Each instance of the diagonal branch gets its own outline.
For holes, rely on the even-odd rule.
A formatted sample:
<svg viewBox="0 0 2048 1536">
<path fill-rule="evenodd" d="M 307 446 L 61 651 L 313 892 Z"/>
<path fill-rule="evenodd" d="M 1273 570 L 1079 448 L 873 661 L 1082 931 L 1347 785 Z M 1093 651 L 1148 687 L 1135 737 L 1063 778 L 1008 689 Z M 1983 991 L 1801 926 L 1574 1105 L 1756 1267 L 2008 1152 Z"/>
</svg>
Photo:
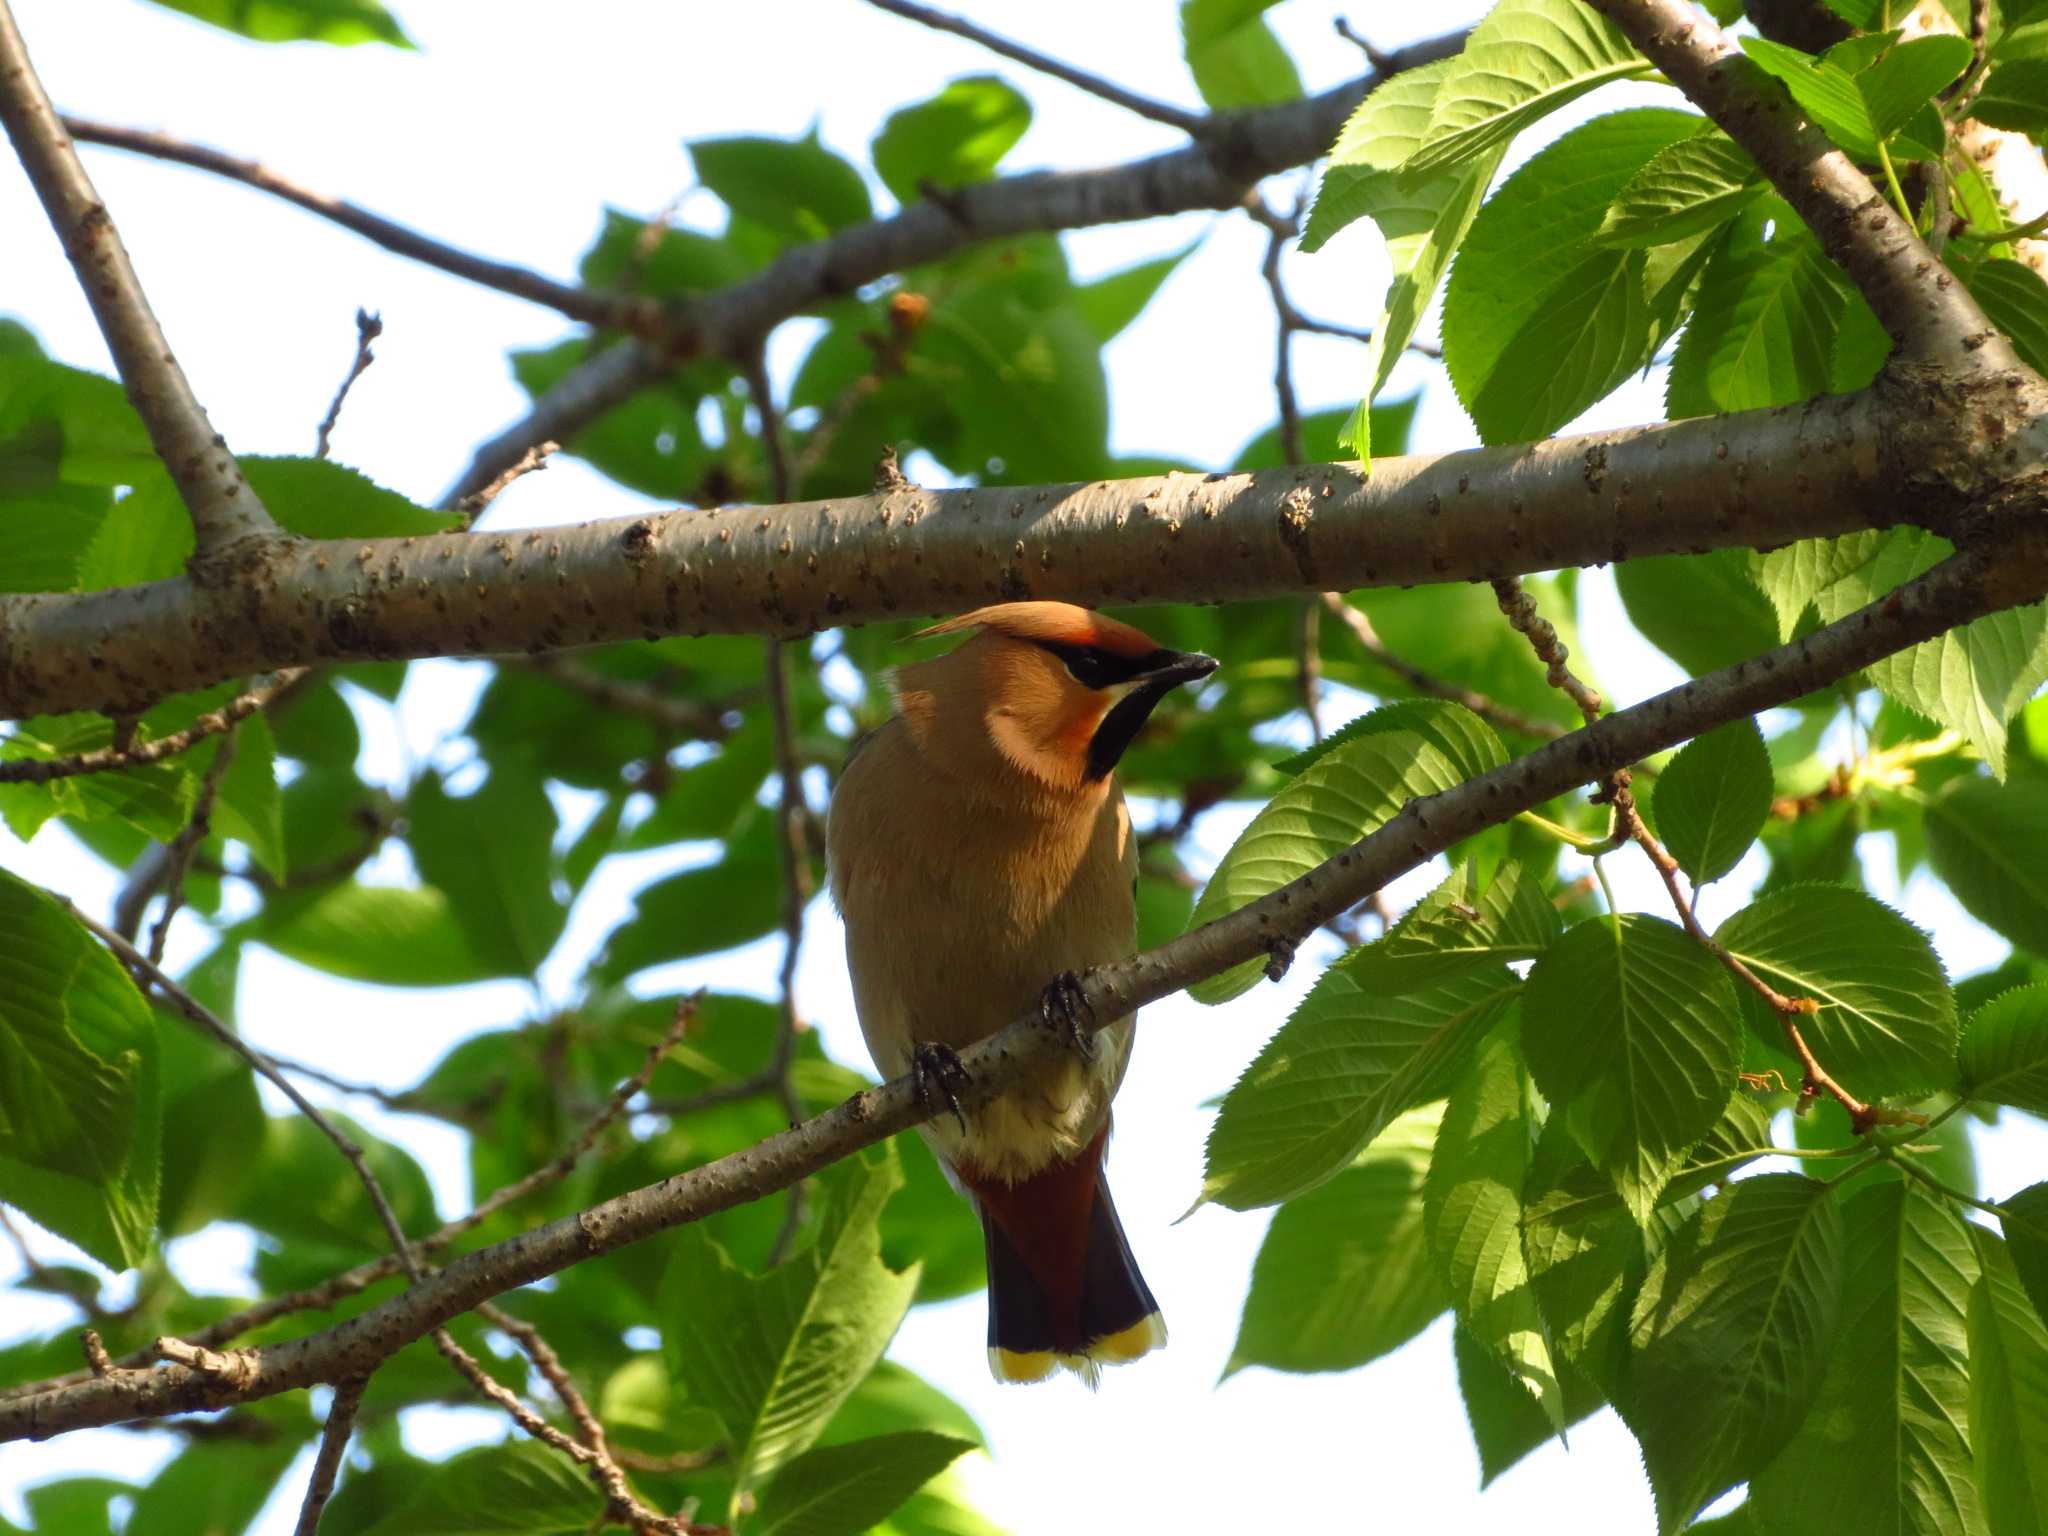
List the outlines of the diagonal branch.
<svg viewBox="0 0 2048 1536">
<path fill-rule="evenodd" d="M 466 252 L 349 202 L 290 180 L 258 162 L 157 132 L 104 123 L 65 113 L 59 121 L 76 141 L 122 150 L 212 173 L 274 195 L 353 232 L 394 253 L 474 283 L 541 305 L 590 325 L 660 336 L 661 305 L 652 300 L 585 289 L 548 278 L 528 269 Z"/>
<path fill-rule="evenodd" d="M 1750 155 L 1859 289 L 1898 346 L 1898 360 L 1980 375 L 2013 369 L 2017 360 L 2008 342 L 1992 328 L 1975 301 L 1877 192 L 1867 176 L 1813 124 L 1801 117 L 1783 86 L 1748 61 L 1717 26 L 1686 0 L 1588 0 L 1625 33 L 1641 52 Z"/>
<path fill-rule="evenodd" d="M 1199 136 L 1211 121 L 1206 114 L 1156 101 L 983 29 L 968 19 L 907 0 L 867 0 L 871 5 L 931 28 L 965 38 L 994 53 L 1069 84 L 1140 116 Z"/>
<path fill-rule="evenodd" d="M 1989 560 L 1966 550 L 1858 612 L 1792 643 L 1632 706 L 1445 792 L 1411 801 L 1387 824 L 1276 892 L 1152 951 L 1093 970 L 1079 980 L 1087 1018 L 1113 1019 L 1308 932 L 1453 843 L 1591 780 L 1730 720 L 1787 702 L 1891 654 L 1998 608 L 2037 598 L 2042 584 L 2019 590 Z M 439 1273 L 347 1323 L 295 1340 L 239 1353 L 233 1377 L 185 1366 L 119 1374 L 0 1402 L 0 1440 L 35 1438 L 125 1419 L 210 1408 L 359 1374 L 399 1348 L 490 1297 L 664 1231 L 784 1188 L 845 1156 L 929 1116 L 909 1078 L 871 1090 L 764 1142 L 458 1259 Z M 1047 1030 L 1034 1011 L 961 1055 L 974 1081 L 966 1101 L 978 1103 L 1069 1047 L 1060 1032 Z"/>
<path fill-rule="evenodd" d="M 367 1382 L 364 1378 L 338 1383 L 324 1423 L 319 1449 L 295 1528 L 295 1536 L 317 1536 L 322 1515 L 332 1494 Z"/>
<path fill-rule="evenodd" d="M 200 742 L 233 729 L 242 720 L 281 698 L 305 677 L 303 670 L 286 670 L 266 686 L 243 693 L 217 709 L 202 715 L 183 730 L 123 749 L 111 747 L 54 759 L 25 758 L 0 763 L 0 783 L 17 782 L 40 783 L 67 777 L 139 767 L 182 754 Z"/>
<path fill-rule="evenodd" d="M 791 635 L 882 618 L 951 611 L 998 598 L 1055 597 L 1088 604 L 1206 601 L 1493 577 L 1665 553 L 1775 545 L 1907 521 L 1956 534 L 1958 513 L 1994 489 L 2016 489 L 2048 459 L 2048 393 L 2019 372 L 1989 398 L 1952 399 L 1937 381 L 1894 380 L 1875 390 L 1807 405 L 1442 455 L 1299 467 L 1230 475 L 1173 474 L 1075 485 L 888 490 L 830 501 L 669 513 L 524 532 L 294 543 L 274 551 L 262 582 L 232 596 L 200 590 L 186 577 L 110 592 L 0 596 L 0 716 L 124 706 L 255 670 L 322 660 L 523 653 L 681 633 Z M 2013 538 L 2028 524 L 2014 514 L 1986 534 Z M 1975 447 L 1994 434 L 2005 444 L 1997 457 Z"/>
<path fill-rule="evenodd" d="M 1126 164 L 1082 172 L 1022 174 L 949 190 L 943 203 L 926 201 L 789 251 L 743 283 L 698 298 L 679 314 L 662 350 L 635 343 L 612 347 L 570 373 L 536 403 L 526 418 L 484 445 L 445 500 L 451 501 L 490 480 L 538 440 L 568 441 L 585 426 L 665 372 L 673 355 L 715 354 L 742 361 L 781 320 L 911 266 L 938 260 L 964 248 L 1011 236 L 1124 222 L 1199 209 L 1230 209 L 1261 178 L 1321 158 L 1351 111 L 1380 77 L 1456 53 L 1468 34 L 1462 29 L 1387 53 L 1382 70 L 1314 97 L 1214 119 L 1194 145 Z"/>
<path fill-rule="evenodd" d="M 191 516 L 197 536 L 193 570 L 206 573 L 238 542 L 282 537 L 217 434 L 162 334 L 119 236 L 36 74 L 7 0 L 0 0 L 0 117 L 76 273 L 131 399 Z"/>
</svg>

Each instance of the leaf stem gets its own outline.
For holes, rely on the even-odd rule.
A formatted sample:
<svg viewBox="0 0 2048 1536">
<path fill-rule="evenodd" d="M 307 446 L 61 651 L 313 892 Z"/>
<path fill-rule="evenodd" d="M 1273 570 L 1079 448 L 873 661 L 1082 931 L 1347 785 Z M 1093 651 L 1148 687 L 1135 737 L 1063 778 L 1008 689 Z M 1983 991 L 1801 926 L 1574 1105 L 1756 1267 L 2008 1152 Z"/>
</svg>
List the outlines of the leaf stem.
<svg viewBox="0 0 2048 1536">
<path fill-rule="evenodd" d="M 1880 140 L 1877 145 L 1878 159 L 1894 204 L 1909 228 L 1917 230 L 1918 226 L 1907 202 L 1886 145 Z"/>
<path fill-rule="evenodd" d="M 2010 1215 L 2006 1208 L 1995 1202 L 1985 1200 L 1950 1186 L 1910 1161 L 1899 1158 L 1887 1148 L 1874 1154 L 1892 1162 L 1905 1174 L 1947 1198 L 2007 1220 Z"/>
<path fill-rule="evenodd" d="M 1532 811 L 1519 812 L 1515 819 L 1535 828 L 1566 846 L 1584 853 L 1609 847 L 1611 839 L 1608 835 L 1595 836 L 1578 833 Z"/>
</svg>

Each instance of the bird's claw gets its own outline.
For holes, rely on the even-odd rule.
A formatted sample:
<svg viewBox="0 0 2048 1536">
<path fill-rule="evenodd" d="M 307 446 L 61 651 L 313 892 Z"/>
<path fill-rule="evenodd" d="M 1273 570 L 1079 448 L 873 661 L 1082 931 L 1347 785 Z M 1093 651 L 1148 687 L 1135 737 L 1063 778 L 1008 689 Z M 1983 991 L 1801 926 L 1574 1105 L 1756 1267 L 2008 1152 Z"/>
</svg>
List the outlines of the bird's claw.
<svg viewBox="0 0 2048 1536">
<path fill-rule="evenodd" d="M 969 1128 L 959 1096 L 972 1086 L 972 1080 L 956 1053 L 948 1046 L 935 1042 L 917 1042 L 913 1048 L 911 1066 L 915 1089 L 921 1101 L 935 1112 L 943 1107 L 954 1115 L 964 1136 Z"/>
<path fill-rule="evenodd" d="M 1040 1016 L 1046 1026 L 1059 1032 L 1070 1047 L 1084 1060 L 1092 1060 L 1094 1051 L 1090 1030 L 1081 1028 L 1084 1017 L 1090 1026 L 1094 1025 L 1096 1016 L 1077 975 L 1070 970 L 1061 973 L 1046 986 L 1040 997 Z"/>
<path fill-rule="evenodd" d="M 1277 983 L 1284 979 L 1294 961 L 1297 946 L 1293 940 L 1283 935 L 1272 937 L 1267 946 L 1267 958 L 1263 973 L 1269 980 Z"/>
</svg>

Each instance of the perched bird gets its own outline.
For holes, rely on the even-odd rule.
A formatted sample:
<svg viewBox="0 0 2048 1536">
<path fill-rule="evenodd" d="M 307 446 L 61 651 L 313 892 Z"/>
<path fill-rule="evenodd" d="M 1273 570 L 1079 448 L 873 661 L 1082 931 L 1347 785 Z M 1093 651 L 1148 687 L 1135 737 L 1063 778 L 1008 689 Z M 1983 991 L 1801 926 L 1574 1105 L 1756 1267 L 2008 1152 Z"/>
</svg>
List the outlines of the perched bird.
<svg viewBox="0 0 2048 1536">
<path fill-rule="evenodd" d="M 1134 952 L 1137 849 L 1114 767 L 1165 694 L 1216 670 L 1212 657 L 1164 649 L 1136 628 L 1067 603 L 1036 601 L 987 606 L 921 632 L 973 635 L 950 653 L 895 671 L 895 715 L 855 750 L 833 795 L 827 843 L 832 890 L 844 920 L 856 1010 L 873 1059 L 885 1077 L 916 1071 L 922 1090 L 948 1100 L 961 1069 L 953 1051 L 988 1036 L 1036 1005 L 1072 1016 L 1074 973 Z M 969 1115 L 937 1118 L 921 1128 L 957 1187 L 974 1203 L 984 1225 L 989 1283 L 989 1361 L 999 1381 L 1039 1381 L 1063 1365 L 1094 1385 L 1101 1364 L 1133 1360 L 1165 1342 L 1164 1324 L 1127 1244 L 1102 1172 L 1111 1103 L 1130 1057 L 1135 1016 L 1114 1020 L 1092 1038 L 1074 1030 L 1075 1048 Z"/>
</svg>

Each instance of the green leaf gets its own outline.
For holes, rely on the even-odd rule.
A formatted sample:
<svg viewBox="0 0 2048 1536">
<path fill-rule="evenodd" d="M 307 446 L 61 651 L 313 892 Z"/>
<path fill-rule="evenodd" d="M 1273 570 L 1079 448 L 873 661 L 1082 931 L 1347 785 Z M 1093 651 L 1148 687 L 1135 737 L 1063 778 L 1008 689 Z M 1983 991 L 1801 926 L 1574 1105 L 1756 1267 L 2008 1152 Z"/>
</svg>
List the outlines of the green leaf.
<svg viewBox="0 0 2048 1536">
<path fill-rule="evenodd" d="M 1825 1185 L 1797 1175 L 1769 1173 L 1735 1183 L 1677 1232 L 1652 1264 L 1631 1316 L 1631 1356 L 1618 1408 L 1641 1444 L 1657 1503 L 1659 1536 L 1677 1532 L 1714 1496 L 1760 1471 L 1800 1426 L 1818 1389 L 1836 1326 L 1842 1282 L 1843 1220 Z"/>
<path fill-rule="evenodd" d="M 1414 731 L 1399 730 L 1361 736 L 1324 756 L 1285 785 L 1257 815 L 1226 854 L 1198 900 L 1190 926 L 1196 927 L 1240 908 L 1291 881 L 1394 817 L 1410 799 L 1451 788 L 1465 777 L 1445 756 Z M 1263 971 L 1257 959 L 1231 968 L 1188 989 L 1191 996 L 1205 1004 L 1223 1003 L 1253 987 Z"/>
<path fill-rule="evenodd" d="M 1344 1170 L 1402 1111 L 1447 1092 L 1474 1044 L 1503 1019 L 1523 984 L 1500 965 L 1462 974 L 1421 991 L 1392 996 L 1359 984 L 1342 962 L 1326 973 L 1226 1095 L 1207 1139 L 1205 1176 L 1198 1202 L 1215 1201 L 1240 1210 L 1292 1199 Z"/>
<path fill-rule="evenodd" d="M 1956 781 L 1926 805 L 1926 829 L 1929 857 L 1936 874 L 1947 883 L 1964 909 L 2019 946 L 2048 959 L 2048 801 L 2032 786 L 2002 786 L 1972 775 Z"/>
<path fill-rule="evenodd" d="M 1998 259 L 1982 262 L 1967 272 L 1966 285 L 1993 324 L 2010 338 L 2023 360 L 2038 372 L 2048 370 L 2048 279 L 2018 260 Z M 2048 58 L 2040 62 L 2048 71 Z"/>
<path fill-rule="evenodd" d="M 1630 622 L 1655 646 L 1695 677 L 1748 659 L 1778 644 L 1776 620 L 1770 603 L 1749 579 L 1747 553 L 1725 548 L 1702 555 L 1659 556 L 1626 561 L 1615 567 L 1615 580 Z"/>
<path fill-rule="evenodd" d="M 1073 300 L 1088 327 L 1099 343 L 1106 343 L 1119 334 L 1141 314 L 1160 288 L 1200 243 L 1196 240 L 1174 252 L 1108 274 L 1074 289 Z"/>
<path fill-rule="evenodd" d="M 460 799 L 448 796 L 438 775 L 428 772 L 415 784 L 407 802 L 407 838 L 422 878 L 443 893 L 472 950 L 498 974 L 532 979 L 538 972 L 566 924 L 567 912 L 553 890 L 553 844 L 559 820 L 540 780 L 500 755 L 483 787 Z"/>
<path fill-rule="evenodd" d="M 1761 174 L 1747 152 L 1718 130 L 1696 132 L 1659 150 L 1631 176 L 1606 211 L 1596 237 L 1600 243 L 1625 247 L 1667 244 L 1718 228 L 1765 189 Z"/>
<path fill-rule="evenodd" d="M 1204 102 L 1217 111 L 1276 104 L 1299 97 L 1303 90 L 1297 69 L 1262 15 L 1276 0 L 1183 0 L 1181 9 L 1184 55 Z"/>
<path fill-rule="evenodd" d="M 1778 641 L 1790 641 L 1805 611 L 1820 593 L 1867 565 L 1875 555 L 1884 537 L 1876 530 L 1836 537 L 1801 540 L 1753 558 L 1752 577 L 1771 603 L 1778 620 Z"/>
<path fill-rule="evenodd" d="M 1704 947 L 1670 923 L 1640 914 L 1590 919 L 1570 929 L 1530 971 L 1523 998 L 1523 1047 L 1531 1072 L 1548 1099 L 1570 1108 L 1572 1133 L 1597 1164 L 1609 1173 L 1637 1221 L 1646 1220 L 1665 1182 L 1720 1116 L 1733 1093 L 1742 1050 L 1726 973 Z"/>
<path fill-rule="evenodd" d="M 2031 1185 L 2008 1197 L 2002 1204 L 2001 1226 L 2007 1240 L 2007 1249 L 2019 1278 L 2039 1317 L 2048 1322 L 2048 1181 Z"/>
<path fill-rule="evenodd" d="M 1991 71 L 1971 110 L 1972 116 L 1994 127 L 2039 137 L 2048 132 L 2048 57 L 2003 62 Z"/>
<path fill-rule="evenodd" d="M 2048 1328 L 2030 1302 L 2004 1244 L 1979 1229 L 1975 1234 L 1982 1273 L 1970 1295 L 1967 1320 L 1970 1369 L 1969 1428 L 1979 1487 L 1989 1528 L 1999 1536 L 2037 1536 L 2048 1529 Z"/>
<path fill-rule="evenodd" d="M 1481 1466 L 1481 1487 L 1485 1488 L 1524 1457 L 1559 1434 L 1539 1404 L 1489 1349 L 1461 1325 L 1454 1330 L 1453 1345 L 1459 1388 Z M 1604 1396 L 1584 1376 L 1566 1366 L 1561 1372 L 1568 1428 L 1604 1405 Z"/>
<path fill-rule="evenodd" d="M 1609 114 L 1570 130 L 1515 171 L 1475 217 L 1445 294 L 1444 363 L 1485 442 L 1519 441 L 1545 436 L 1578 415 L 1648 361 L 1652 327 L 1644 252 L 1606 245 L 1597 239 L 1608 206 L 1656 154 L 1697 131 L 1698 117 L 1666 109 L 1644 108 Z"/>
<path fill-rule="evenodd" d="M 731 948 L 770 932 L 779 922 L 781 875 L 772 819 L 768 812 L 756 810 L 726 841 L 723 857 L 715 863 L 691 868 L 642 888 L 635 896 L 635 916 L 613 932 L 598 963 L 597 973 L 607 980 L 620 980 L 651 965 Z"/>
<path fill-rule="evenodd" d="M 1439 85 L 1456 61 L 1448 58 L 1401 72 L 1379 84 L 1352 114 L 1336 141 L 1301 242 L 1303 251 L 1317 251 L 1331 236 L 1361 217 L 1371 217 L 1385 241 L 1392 278 L 1367 350 L 1364 398 L 1341 440 L 1369 460 L 1380 437 L 1367 411 L 1402 354 L 1480 206 L 1505 147 L 1480 155 L 1472 165 L 1442 176 L 1410 179 L 1395 172 L 1420 144 Z"/>
<path fill-rule="evenodd" d="M 1739 44 L 1754 63 L 1785 84 L 1795 101 L 1836 146 L 1859 159 L 1875 160 L 1878 138 L 1872 116 L 1853 74 L 1839 64 L 1760 37 L 1742 37 Z"/>
<path fill-rule="evenodd" d="M 162 473 L 146 430 L 118 381 L 60 364 L 29 352 L 0 353 L 0 493 L 25 495 L 35 491 L 51 492 L 54 486 L 133 486 Z"/>
<path fill-rule="evenodd" d="M 1295 1373 L 1349 1370 L 1386 1354 L 1415 1335 L 1446 1308 L 1447 1299 L 1426 1258 L 1422 1202 L 1423 1179 L 1441 1110 L 1430 1105 L 1397 1119 L 1352 1166 L 1308 1194 L 1282 1205 L 1275 1213 L 1255 1262 L 1240 1327 L 1224 1375 L 1256 1364 Z"/>
<path fill-rule="evenodd" d="M 1659 834 L 1695 886 L 1714 881 L 1732 870 L 1758 836 L 1771 810 L 1773 778 L 1769 755 L 1754 718 L 1744 718 L 1695 739 L 1680 750 L 1657 778 L 1652 802 Z"/>
<path fill-rule="evenodd" d="M 1438 91 L 1422 145 L 1402 169 L 1410 177 L 1441 171 L 1504 144 L 1541 117 L 1607 82 L 1647 73 L 1651 69 L 1616 28 L 1578 0 L 1502 0 L 1477 26 Z"/>
<path fill-rule="evenodd" d="M 698 1402 L 719 1415 L 730 1437 L 736 1490 L 743 1491 L 802 1454 L 882 1354 L 917 1289 L 917 1268 L 893 1272 L 881 1261 L 878 1222 L 883 1205 L 903 1181 L 893 1154 L 887 1148 L 843 1162 L 823 1180 L 830 1192 L 815 1242 L 763 1276 L 744 1272 L 698 1227 L 678 1234 L 662 1284 L 662 1313 L 670 1374 Z"/>
<path fill-rule="evenodd" d="M 117 1271 L 138 1264 L 151 1247 L 158 1204 L 159 1068 L 155 1017 L 124 971 L 55 900 L 0 870 L 0 1020 L 0 1196 Z"/>
<path fill-rule="evenodd" d="M 378 0 L 154 0 L 158 4 L 189 15 L 223 29 L 262 42 L 315 41 L 344 46 L 376 41 L 407 49 L 414 46 Z"/>
<path fill-rule="evenodd" d="M 1441 699 L 1415 698 L 1381 705 L 1354 719 L 1306 749 L 1274 764 L 1275 770 L 1294 777 L 1318 761 L 1360 739 L 1399 731 L 1412 732 L 1443 756 L 1464 779 L 1475 777 L 1507 762 L 1507 752 L 1492 727 L 1465 706 Z"/>
<path fill-rule="evenodd" d="M 460 1453 L 437 1466 L 403 1505 L 371 1527 L 366 1536 L 581 1536 L 602 1514 L 603 1498 L 573 1462 L 536 1441 L 517 1439 Z"/>
<path fill-rule="evenodd" d="M 700 181 L 738 215 L 790 242 L 813 241 L 872 216 L 872 204 L 860 173 L 843 158 L 824 147 L 815 133 L 801 140 L 746 136 L 696 140 L 687 144 Z"/>
<path fill-rule="evenodd" d="M 1386 996 L 1415 991 L 1462 973 L 1540 957 L 1562 933 L 1561 920 L 1542 883 L 1517 862 L 1504 864 L 1484 892 L 1474 892 L 1475 872 L 1470 866 L 1455 872 L 1410 909 L 1384 937 L 1351 953 L 1342 963 L 1346 975 L 1362 992 Z"/>
<path fill-rule="evenodd" d="M 919 1489 L 974 1446 L 974 1442 L 931 1432 L 904 1432 L 810 1450 L 786 1464 L 763 1491 L 748 1530 L 761 1536 L 857 1536 L 874 1528 Z"/>
<path fill-rule="evenodd" d="M 1670 413 L 1675 416 L 1757 409 L 1807 400 L 1829 387 L 1834 342 L 1848 302 L 1817 242 L 1800 230 L 1789 230 L 1759 247 L 1729 241 L 1706 264 L 1691 319 L 1674 357 L 1669 388 Z"/>
<path fill-rule="evenodd" d="M 1995 776 L 2003 777 L 2008 724 L 2048 676 L 2048 605 L 2038 604 L 1992 614 L 1874 663 L 1867 672 L 1871 680 L 1890 697 L 1922 715 L 1962 733 L 1985 758 Z M 1871 560 L 1817 595 L 1816 605 L 1823 620 L 1831 623 L 1877 599 L 1954 552 L 1946 541 L 1915 527 L 1885 533 Z"/>
<path fill-rule="evenodd" d="M 1968 40 L 1951 34 L 1923 36 L 1896 44 L 1857 74 L 1856 83 L 1868 110 L 1876 139 L 1888 140 L 1901 129 L 1946 86 L 1958 77 L 1971 62 L 1972 50 Z"/>
<path fill-rule="evenodd" d="M 1817 1001 L 1820 1011 L 1800 1019 L 1800 1032 L 1825 1066 L 1865 1097 L 1918 1094 L 1954 1083 L 1957 1024 L 1953 993 L 1927 935 L 1898 913 L 1864 892 L 1841 886 L 1804 883 L 1780 889 L 1733 914 L 1716 933 L 1716 941 L 1782 994 Z M 1782 1030 L 1773 1011 L 1750 988 L 1738 988 L 1745 1016 L 1759 1038 L 1776 1047 Z"/>
<path fill-rule="evenodd" d="M 930 100 L 892 112 L 870 146 L 874 168 L 897 201 L 906 205 L 921 198 L 926 184 L 950 188 L 986 180 L 1027 130 L 1033 117 L 1030 103 L 1019 91 L 994 75 L 979 75 L 953 80 Z"/>
<path fill-rule="evenodd" d="M 158 1536 L 211 1536 L 244 1531 L 256 1518 L 300 1448 L 305 1420 L 290 1427 L 302 1429 L 300 1434 L 281 1433 L 261 1442 L 220 1440 L 190 1443 L 135 1496 L 126 1529 Z M 286 1427 L 268 1416 L 260 1421 L 275 1430 Z"/>
<path fill-rule="evenodd" d="M 1794 1439 L 1750 1483 L 1750 1503 L 1763 1530 L 1883 1530 L 1901 1534 L 1964 1532 L 1982 1529 L 1967 1437 L 1968 1381 L 1964 1313 L 1979 1268 L 1966 1225 L 1945 1202 L 1928 1197 L 1919 1186 L 1896 1178 L 1863 1189 L 1842 1203 L 1842 1252 L 1846 1261 L 1839 1326 L 1818 1395 Z"/>
<path fill-rule="evenodd" d="M 445 894 L 432 887 L 407 888 L 364 885 L 350 880 L 303 897 L 274 901 L 244 929 L 248 937 L 302 964 L 352 980 L 395 986 L 450 986 L 485 980 L 498 973 L 473 949 Z"/>
<path fill-rule="evenodd" d="M 1984 1004 L 1971 1016 L 1957 1052 L 1963 1093 L 1974 1101 L 2011 1105 L 2036 1115 L 2048 1116 L 2048 984 L 2035 984 L 2010 990 Z"/>
<path fill-rule="evenodd" d="M 1522 1193 L 1532 1159 L 1536 1132 L 1529 1079 L 1510 1038 L 1498 1031 L 1480 1043 L 1447 1104 L 1425 1184 L 1425 1231 L 1430 1253 L 1465 1329 L 1495 1354 L 1560 1431 L 1567 1420 L 1562 1388 L 1522 1248 Z"/>
</svg>

